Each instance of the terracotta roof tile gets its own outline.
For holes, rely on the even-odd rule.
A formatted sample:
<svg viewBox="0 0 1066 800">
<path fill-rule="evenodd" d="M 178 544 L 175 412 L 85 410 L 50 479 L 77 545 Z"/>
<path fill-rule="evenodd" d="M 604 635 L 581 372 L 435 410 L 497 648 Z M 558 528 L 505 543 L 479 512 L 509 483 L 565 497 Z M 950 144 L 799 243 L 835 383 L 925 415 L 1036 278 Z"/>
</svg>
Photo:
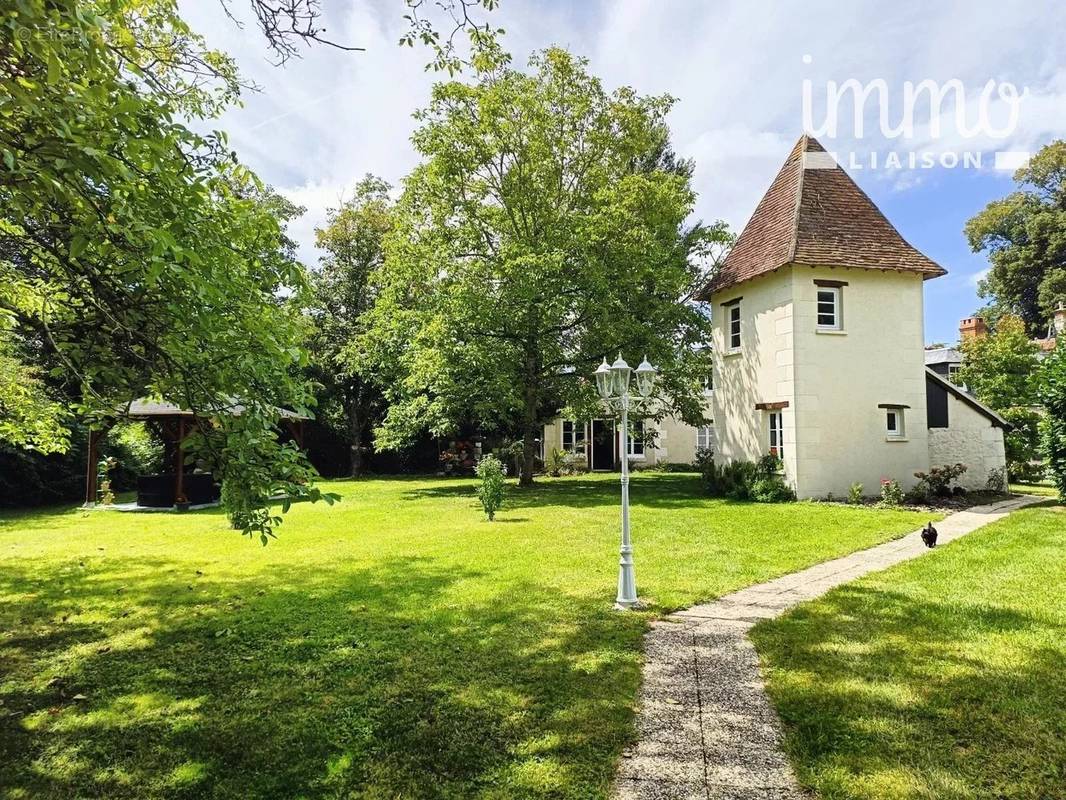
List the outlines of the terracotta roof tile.
<svg viewBox="0 0 1066 800">
<path fill-rule="evenodd" d="M 716 275 L 699 296 L 706 300 L 711 294 L 792 263 L 801 265 L 898 270 L 921 273 L 928 278 L 946 274 L 944 269 L 906 242 L 869 198 L 813 137 L 804 135 L 797 142 Z"/>
</svg>

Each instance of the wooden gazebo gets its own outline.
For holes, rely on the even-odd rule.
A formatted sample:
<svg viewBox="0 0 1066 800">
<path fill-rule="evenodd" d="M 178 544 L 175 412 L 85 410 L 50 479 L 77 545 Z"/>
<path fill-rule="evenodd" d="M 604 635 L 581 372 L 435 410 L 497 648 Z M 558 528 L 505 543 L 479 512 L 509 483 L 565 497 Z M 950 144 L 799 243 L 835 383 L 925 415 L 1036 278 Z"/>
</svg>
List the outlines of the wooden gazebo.
<svg viewBox="0 0 1066 800">
<path fill-rule="evenodd" d="M 152 503 L 157 507 L 185 508 L 190 504 L 188 480 L 194 476 L 197 486 L 192 490 L 199 493 L 198 499 L 204 500 L 203 490 L 213 491 L 213 477 L 186 475 L 184 441 L 196 425 L 207 422 L 207 418 L 168 402 L 146 398 L 133 401 L 116 413 L 116 417 L 132 420 L 151 421 L 158 424 L 165 441 L 169 442 L 173 451 L 173 465 L 172 496 L 167 486 L 166 498 L 173 497 L 173 503 Z M 97 496 L 99 447 L 106 433 L 106 429 L 90 429 L 87 460 L 85 507 L 95 506 Z M 302 450 L 304 438 L 304 422 L 308 417 L 286 409 L 277 409 L 280 417 L 285 422 L 294 441 Z M 227 414 L 240 415 L 246 407 L 239 403 L 233 403 L 225 410 Z M 155 479 L 156 488 L 164 475 L 146 477 Z M 142 492 L 139 478 L 138 505 L 141 505 Z"/>
</svg>

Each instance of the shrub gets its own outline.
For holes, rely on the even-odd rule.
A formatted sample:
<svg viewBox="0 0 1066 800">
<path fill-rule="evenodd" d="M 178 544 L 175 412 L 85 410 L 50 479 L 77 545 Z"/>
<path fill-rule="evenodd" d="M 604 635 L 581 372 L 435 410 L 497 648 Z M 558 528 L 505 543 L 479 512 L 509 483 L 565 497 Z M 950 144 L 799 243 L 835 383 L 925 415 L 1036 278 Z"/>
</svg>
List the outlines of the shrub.
<svg viewBox="0 0 1066 800">
<path fill-rule="evenodd" d="M 757 502 L 767 503 L 786 502 L 793 502 L 796 498 L 794 490 L 785 483 L 781 476 L 777 475 L 758 477 L 753 483 L 750 490 L 751 498 Z"/>
<path fill-rule="evenodd" d="M 930 468 L 929 472 L 915 472 L 914 476 L 927 487 L 929 493 L 938 497 L 948 496 L 952 493 L 951 484 L 967 471 L 967 466 L 960 463 L 952 465 L 935 466 Z"/>
<path fill-rule="evenodd" d="M 1037 481 L 1041 479 L 1047 465 L 1041 460 L 1040 445 L 1040 427 L 1041 415 L 1027 407 L 1012 407 L 999 410 L 1000 415 L 1011 425 L 1011 430 L 1006 431 L 1004 435 L 1005 451 L 1009 478 L 1016 481 Z"/>
<path fill-rule="evenodd" d="M 482 459 L 475 468 L 477 476 L 482 480 L 477 490 L 477 495 L 490 521 L 494 520 L 495 513 L 502 505 L 504 497 L 504 465 L 496 456 L 489 455 Z"/>
<path fill-rule="evenodd" d="M 1006 492 L 1008 485 L 1006 469 L 1002 468 L 995 468 L 989 471 L 986 482 L 986 490 L 990 492 L 1001 494 Z"/>
<path fill-rule="evenodd" d="M 754 500 L 758 502 L 782 502 L 795 500 L 795 493 L 777 472 L 782 462 L 774 456 L 769 455 L 764 457 L 757 463 L 746 461 L 736 461 L 718 465 L 709 458 L 703 460 L 702 467 L 703 482 L 708 493 L 714 497 L 723 497 L 736 500 Z"/>
<path fill-rule="evenodd" d="M 711 462 L 704 473 L 704 483 L 709 494 L 714 497 L 724 497 L 737 500 L 746 500 L 751 499 L 751 488 L 757 476 L 757 469 L 755 463 L 744 461 L 735 461 L 720 465 Z"/>
<path fill-rule="evenodd" d="M 565 450 L 553 447 L 548 452 L 544 464 L 544 469 L 547 474 L 552 477 L 557 477 L 572 474 L 573 470 L 573 458 L 571 454 Z"/>
<path fill-rule="evenodd" d="M 894 479 L 883 478 L 881 481 L 881 503 L 883 506 L 894 507 L 901 505 L 904 499 L 904 494 L 899 482 Z"/>
<path fill-rule="evenodd" d="M 861 504 L 863 499 L 864 485 L 860 482 L 855 482 L 849 487 L 848 496 L 848 503 L 853 504 Z"/>
</svg>

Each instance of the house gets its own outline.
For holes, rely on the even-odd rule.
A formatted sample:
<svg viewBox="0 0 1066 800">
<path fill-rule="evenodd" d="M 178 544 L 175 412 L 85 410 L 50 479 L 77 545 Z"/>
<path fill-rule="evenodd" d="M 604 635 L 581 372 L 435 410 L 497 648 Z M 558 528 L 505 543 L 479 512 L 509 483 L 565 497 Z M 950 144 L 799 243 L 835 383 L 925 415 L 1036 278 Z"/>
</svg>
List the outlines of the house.
<svg viewBox="0 0 1066 800">
<path fill-rule="evenodd" d="M 803 497 L 844 496 L 855 481 L 876 493 L 882 478 L 894 478 L 908 489 L 929 465 L 971 461 L 964 485 L 984 487 L 990 470 L 1004 467 L 1003 432 L 1007 424 L 997 415 L 925 367 L 922 284 L 946 271 L 906 242 L 876 206 L 814 138 L 803 135 L 792 150 L 721 267 L 698 299 L 711 304 L 713 320 L 714 385 L 707 397 L 713 426 L 699 430 L 667 418 L 653 431 L 654 447 L 642 445 L 640 430 L 625 446 L 634 463 L 688 462 L 702 443 L 713 448 L 715 461 L 755 460 L 770 451 L 783 459 L 785 480 Z M 585 454 L 591 469 L 613 467 L 622 445 L 611 421 L 576 422 L 558 419 L 545 427 L 545 448 L 556 446 Z M 930 420 L 930 396 L 937 416 Z"/>
</svg>

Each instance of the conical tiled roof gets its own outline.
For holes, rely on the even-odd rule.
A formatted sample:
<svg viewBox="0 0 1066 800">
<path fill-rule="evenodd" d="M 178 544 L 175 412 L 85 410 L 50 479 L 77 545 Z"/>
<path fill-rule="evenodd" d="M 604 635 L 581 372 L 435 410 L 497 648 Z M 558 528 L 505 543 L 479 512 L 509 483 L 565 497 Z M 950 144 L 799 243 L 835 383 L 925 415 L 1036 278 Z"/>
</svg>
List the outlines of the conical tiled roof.
<svg viewBox="0 0 1066 800">
<path fill-rule="evenodd" d="M 790 264 L 905 271 L 921 273 L 928 278 L 946 274 L 944 269 L 906 242 L 869 198 L 813 137 L 804 134 L 797 142 L 715 277 L 700 295 L 706 300 L 713 293 Z"/>
</svg>

